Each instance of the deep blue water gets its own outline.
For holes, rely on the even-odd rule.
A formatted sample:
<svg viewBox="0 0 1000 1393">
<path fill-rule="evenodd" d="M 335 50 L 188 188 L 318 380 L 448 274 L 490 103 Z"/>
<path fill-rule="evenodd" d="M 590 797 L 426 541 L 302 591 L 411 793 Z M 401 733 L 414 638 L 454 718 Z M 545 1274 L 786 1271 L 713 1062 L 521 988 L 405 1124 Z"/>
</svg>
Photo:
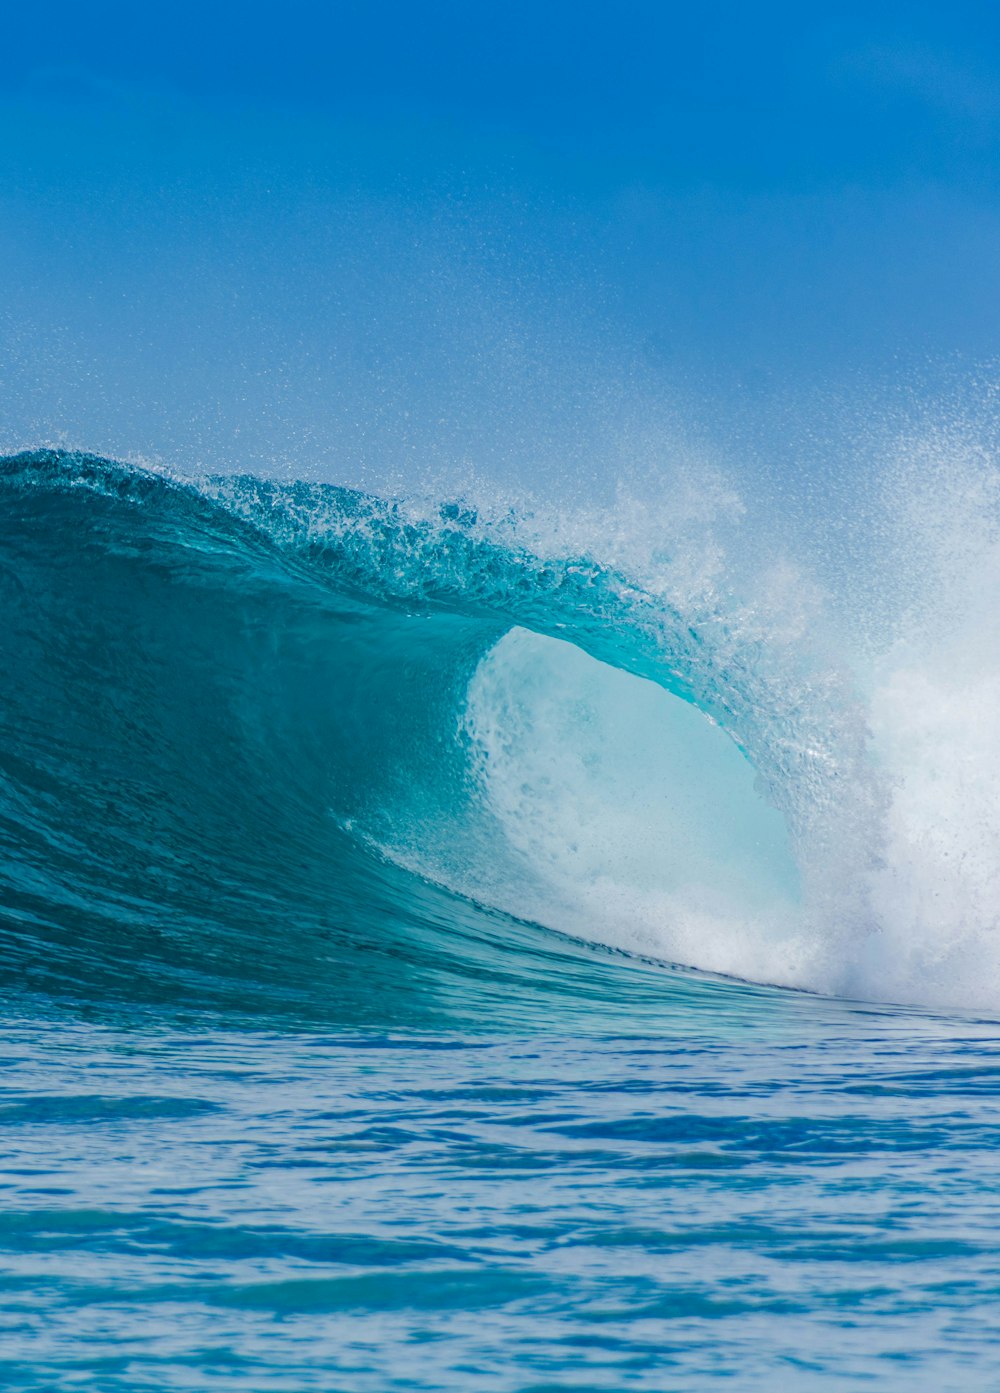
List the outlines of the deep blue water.
<svg viewBox="0 0 1000 1393">
<path fill-rule="evenodd" d="M 891 742 L 873 752 L 856 696 L 719 588 L 695 581 L 676 555 L 636 556 L 517 516 L 250 479 L 181 481 L 85 456 L 43 452 L 0 462 L 0 987 L 3 1015 L 0 1378 L 15 1389 L 480 1390 L 775 1388 L 986 1389 L 997 1387 L 999 1064 L 992 957 L 956 899 L 941 910 L 963 933 L 942 941 L 917 872 L 897 850 L 922 801 L 892 801 Z M 929 835 L 914 842 L 927 866 L 941 848 Z"/>
</svg>

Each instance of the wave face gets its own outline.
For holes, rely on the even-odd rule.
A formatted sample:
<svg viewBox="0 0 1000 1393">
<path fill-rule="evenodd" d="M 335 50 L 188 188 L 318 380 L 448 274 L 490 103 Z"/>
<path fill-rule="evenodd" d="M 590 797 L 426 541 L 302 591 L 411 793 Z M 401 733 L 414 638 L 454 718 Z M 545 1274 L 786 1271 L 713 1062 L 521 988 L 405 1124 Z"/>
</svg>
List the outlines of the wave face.
<svg viewBox="0 0 1000 1393">
<path fill-rule="evenodd" d="M 913 839 L 901 824 L 916 783 L 893 795 L 892 738 L 872 751 L 867 725 L 873 714 L 898 737 L 899 673 L 865 704 L 837 668 L 810 658 L 801 632 L 764 627 L 764 596 L 747 604 L 664 550 L 642 563 L 512 512 L 381 499 L 339 487 L 232 477 L 188 481 L 84 455 L 47 450 L 0 461 L 3 608 L 0 761 L 4 970 L 18 987 L 334 1015 L 337 1019 L 418 1021 L 506 1010 L 519 1019 L 588 1001 L 586 942 L 630 953 L 628 997 L 643 958 L 775 985 L 886 999 L 992 1001 L 993 981 L 971 991 L 968 946 L 921 940 L 895 911 Z"/>
<path fill-rule="evenodd" d="M 794 851 L 823 772 L 814 755 L 756 719 L 764 678 L 715 616 L 712 631 L 619 572 L 584 556 L 544 556 L 523 546 L 510 519 L 497 526 L 452 506 L 430 515 L 342 489 L 225 478 L 194 485 L 85 456 L 41 452 L 3 461 L 3 782 L 4 888 L 10 955 L 29 980 L 147 978 L 154 987 L 259 983 L 260 954 L 276 955 L 293 1000 L 321 956 L 336 959 L 330 1005 L 350 1012 L 354 989 L 367 1000 L 371 958 L 388 965 L 384 996 L 400 997 L 390 954 L 404 950 L 439 975 L 444 960 L 467 979 L 469 950 L 438 942 L 441 924 L 465 923 L 473 943 L 509 937 L 496 912 L 700 967 L 790 980 L 780 943 L 795 941 L 802 891 Z"/>
</svg>

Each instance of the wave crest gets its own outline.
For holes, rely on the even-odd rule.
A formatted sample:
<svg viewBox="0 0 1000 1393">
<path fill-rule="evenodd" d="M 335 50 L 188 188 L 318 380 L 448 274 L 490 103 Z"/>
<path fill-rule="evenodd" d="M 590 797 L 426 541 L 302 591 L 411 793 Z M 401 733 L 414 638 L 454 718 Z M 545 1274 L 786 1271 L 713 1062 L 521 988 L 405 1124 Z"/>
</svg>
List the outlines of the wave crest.
<svg viewBox="0 0 1000 1393">
<path fill-rule="evenodd" d="M 842 676 L 767 630 L 757 607 L 707 586 L 683 588 L 667 554 L 655 576 L 601 560 L 598 546 L 570 551 L 517 512 L 381 499 L 335 486 L 228 477 L 191 482 L 83 455 L 44 451 L 0 461 L 4 603 L 3 816 L 11 931 L 16 941 L 58 942 L 59 961 L 99 954 L 103 973 L 132 971 L 108 926 L 126 935 L 133 963 L 144 955 L 188 973 L 257 980 L 262 943 L 286 964 L 289 984 L 314 971 L 316 938 L 335 940 L 341 997 L 368 1000 L 367 960 L 403 952 L 435 981 L 447 957 L 468 965 L 471 942 L 517 937 L 511 922 L 477 921 L 483 904 L 576 935 L 755 980 L 833 990 L 853 987 L 872 927 L 862 892 L 878 845 L 871 831 L 882 804 L 856 703 Z M 464 916 L 469 939 L 460 949 L 432 935 Z"/>
</svg>

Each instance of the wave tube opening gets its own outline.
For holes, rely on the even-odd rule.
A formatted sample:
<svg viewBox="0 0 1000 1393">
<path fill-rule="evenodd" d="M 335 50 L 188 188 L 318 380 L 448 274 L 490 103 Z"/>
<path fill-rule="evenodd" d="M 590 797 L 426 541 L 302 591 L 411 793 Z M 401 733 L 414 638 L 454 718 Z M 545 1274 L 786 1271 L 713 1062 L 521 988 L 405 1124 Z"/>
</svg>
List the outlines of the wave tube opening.
<svg viewBox="0 0 1000 1393">
<path fill-rule="evenodd" d="M 457 736 L 467 751 L 469 800 L 460 817 L 428 846 L 414 824 L 404 858 L 426 873 L 501 909 L 566 933 L 710 971 L 774 981 L 796 973 L 795 925 L 801 918 L 800 879 L 785 818 L 768 802 L 754 768 L 730 736 L 701 710 L 650 681 L 602 662 L 566 640 L 514 627 L 487 651 L 471 678 Z"/>
</svg>

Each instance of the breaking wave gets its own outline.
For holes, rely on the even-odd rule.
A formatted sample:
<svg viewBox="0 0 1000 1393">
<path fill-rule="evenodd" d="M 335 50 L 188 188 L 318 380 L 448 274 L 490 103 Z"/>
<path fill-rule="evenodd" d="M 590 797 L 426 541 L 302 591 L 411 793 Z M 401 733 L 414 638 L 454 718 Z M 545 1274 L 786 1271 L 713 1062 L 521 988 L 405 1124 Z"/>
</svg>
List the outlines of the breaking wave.
<svg viewBox="0 0 1000 1393">
<path fill-rule="evenodd" d="M 990 1008 L 1000 1003 L 1000 814 L 993 726 L 1000 702 L 994 607 L 981 602 L 977 644 L 954 616 L 929 660 L 898 634 L 866 672 L 810 642 L 809 625 L 768 593 L 722 583 L 718 567 L 666 542 L 639 554 L 608 527 L 572 528 L 517 510 L 379 498 L 339 487 L 228 476 L 192 481 L 75 453 L 40 450 L 0 461 L 0 832 L 4 981 L 14 990 L 112 992 L 134 1000 L 281 1005 L 359 1019 L 420 1021 L 445 1011 L 526 1016 L 560 997 L 589 1010 L 628 985 L 628 965 L 663 962 L 752 982 L 880 999 Z"/>
</svg>

